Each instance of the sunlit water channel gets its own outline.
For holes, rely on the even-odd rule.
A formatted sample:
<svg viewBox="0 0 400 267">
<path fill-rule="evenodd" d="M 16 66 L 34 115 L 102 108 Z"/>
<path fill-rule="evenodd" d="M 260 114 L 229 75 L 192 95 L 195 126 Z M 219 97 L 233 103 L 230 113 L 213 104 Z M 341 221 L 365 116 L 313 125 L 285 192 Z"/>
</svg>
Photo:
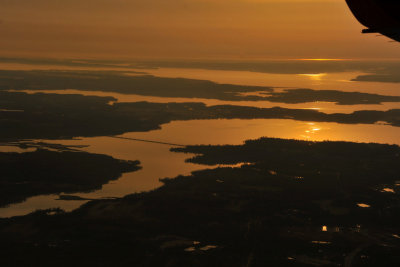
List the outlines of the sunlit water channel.
<svg viewBox="0 0 400 267">
<path fill-rule="evenodd" d="M 254 139 L 264 136 L 268 137 L 289 138 L 320 141 L 327 140 L 339 140 L 359 142 L 371 142 L 395 144 L 400 144 L 400 127 L 394 127 L 387 125 L 340 124 L 334 123 L 318 123 L 276 119 L 236 120 L 210 120 L 176 121 L 163 125 L 161 129 L 142 133 L 125 133 L 124 137 L 186 145 L 193 144 L 240 144 L 247 139 Z M 96 137 L 94 138 L 79 138 L 72 140 L 39 140 L 45 142 L 69 145 L 88 145 L 82 150 L 94 153 L 107 154 L 119 159 L 130 160 L 140 160 L 143 168 L 136 172 L 124 174 L 121 178 L 104 185 L 102 189 L 94 192 L 73 194 L 85 198 L 97 198 L 120 197 L 133 193 L 151 190 L 160 186 L 159 178 L 174 177 L 181 174 L 187 175 L 191 172 L 206 167 L 184 162 L 191 155 L 169 152 L 171 146 L 160 144 L 106 137 Z M 350 82 L 358 73 L 339 73 L 315 75 L 292 75 L 257 73 L 253 72 L 171 69 L 158 69 L 147 71 L 158 76 L 169 77 L 180 77 L 202 79 L 225 83 L 260 85 L 276 87 L 289 87 L 319 89 L 328 89 L 374 93 L 392 95 L 400 95 L 400 84 L 388 83 Z M 382 105 L 365 105 L 341 106 L 330 103 L 323 103 L 319 102 L 293 105 L 267 102 L 243 102 L 200 99 L 151 97 L 103 92 L 92 92 L 72 90 L 63 91 L 47 91 L 54 93 L 77 93 L 87 95 L 114 96 L 119 102 L 147 101 L 154 102 L 203 102 L 208 105 L 227 104 L 266 107 L 278 106 L 292 108 L 318 109 L 322 112 L 331 113 L 335 112 L 348 113 L 357 110 L 386 110 L 400 107 L 400 103 L 386 103 Z M 26 202 L 14 204 L 0 209 L 0 217 L 6 217 L 26 214 L 35 210 L 60 207 L 66 210 L 73 210 L 87 201 L 77 201 L 57 200 L 59 195 L 46 195 L 29 198 Z M 0 151 L 24 152 L 24 150 L 7 146 L 0 146 Z"/>
</svg>

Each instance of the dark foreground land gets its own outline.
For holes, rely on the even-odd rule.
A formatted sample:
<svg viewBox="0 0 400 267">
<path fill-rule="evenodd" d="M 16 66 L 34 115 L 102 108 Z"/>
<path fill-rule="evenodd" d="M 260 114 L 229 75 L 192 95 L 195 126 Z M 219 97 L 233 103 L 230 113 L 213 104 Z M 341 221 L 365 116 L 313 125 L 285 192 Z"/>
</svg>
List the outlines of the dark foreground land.
<svg viewBox="0 0 400 267">
<path fill-rule="evenodd" d="M 110 181 L 118 179 L 124 172 L 137 171 L 140 167 L 138 161 L 126 161 L 118 160 L 106 155 L 94 154 L 64 149 L 64 151 L 53 151 L 45 149 L 39 147 L 36 151 L 23 153 L 0 153 L 0 207 L 13 203 L 21 202 L 32 196 L 48 194 L 87 192 L 97 190 Z"/>
<path fill-rule="evenodd" d="M 217 164 L 243 164 L 236 167 L 217 168 L 194 172 L 191 176 L 180 176 L 173 179 L 163 179 L 164 186 L 151 192 L 126 196 L 121 199 L 91 201 L 72 213 L 39 211 L 27 216 L 0 220 L 0 266 L 7 266 L 347 266 L 400 266 L 400 200 L 398 196 L 400 173 L 400 146 L 338 142 L 313 142 L 264 138 L 247 142 L 239 146 L 195 146 L 173 149 L 177 152 L 191 152 L 199 155 L 189 161 L 210 165 Z"/>
</svg>

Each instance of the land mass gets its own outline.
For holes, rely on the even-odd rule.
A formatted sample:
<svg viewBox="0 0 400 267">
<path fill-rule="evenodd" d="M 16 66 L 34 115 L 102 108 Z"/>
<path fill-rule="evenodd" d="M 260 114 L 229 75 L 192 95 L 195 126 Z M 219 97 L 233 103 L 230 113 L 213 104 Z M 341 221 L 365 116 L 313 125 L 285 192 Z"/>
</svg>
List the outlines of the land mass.
<svg viewBox="0 0 400 267">
<path fill-rule="evenodd" d="M 384 102 L 400 102 L 400 96 L 387 96 L 383 95 L 366 93 L 354 92 L 346 92 L 334 90 L 323 90 L 301 89 L 287 89 L 282 92 L 275 92 L 271 93 L 267 96 L 265 96 L 265 100 L 272 102 L 293 104 L 313 102 L 319 101 L 322 102 L 331 102 L 335 103 L 339 105 L 358 105 L 381 104 Z"/>
<path fill-rule="evenodd" d="M 94 154 L 76 151 L 54 151 L 38 148 L 36 151 L 23 153 L 0 153 L 0 206 L 5 206 L 12 203 L 21 202 L 32 196 L 50 194 L 88 192 L 100 189 L 102 186 L 110 181 L 118 179 L 123 173 L 136 171 L 140 169 L 140 161 L 126 161 L 118 160 L 106 155 Z"/>
<path fill-rule="evenodd" d="M 193 146 L 172 149 L 173 151 L 198 154 L 189 161 L 205 164 L 243 164 L 237 167 L 221 167 L 194 172 L 190 175 L 162 179 L 164 186 L 151 192 L 130 195 L 120 199 L 92 201 L 70 213 L 59 211 L 40 211 L 26 216 L 0 220 L 0 263 L 5 266 L 71 266 L 71 264 L 100 266 L 277 266 L 397 266 L 400 262 L 400 205 L 398 180 L 400 176 L 400 147 L 394 145 L 366 144 L 342 142 L 316 142 L 264 138 L 247 141 L 242 145 L 228 146 Z"/>
<path fill-rule="evenodd" d="M 239 93 L 254 92 L 271 92 L 274 90 L 269 87 L 223 84 L 215 83 L 210 81 L 180 78 L 165 78 L 148 75 L 140 75 L 136 73 L 132 73 L 113 71 L 8 71 L 0 70 L 0 90 L 53 90 L 72 89 L 90 91 L 115 92 L 125 94 L 135 94 L 147 96 L 172 97 L 197 98 L 228 100 L 236 101 L 241 100 L 257 100 L 261 97 L 255 96 L 245 96 L 239 95 Z"/>
<path fill-rule="evenodd" d="M 23 139 L 29 139 L 70 138 L 80 136 L 105 136 L 122 134 L 126 132 L 143 131 L 159 129 L 161 125 L 172 121 L 183 120 L 218 119 L 286 119 L 321 122 L 333 122 L 349 124 L 373 124 L 379 122 L 383 122 L 393 126 L 400 126 L 400 108 L 386 111 L 358 111 L 348 114 L 337 113 L 333 114 L 328 114 L 315 110 L 282 108 L 278 107 L 270 108 L 262 108 L 243 106 L 227 105 L 207 106 L 202 103 L 151 103 L 147 102 L 117 103 L 109 104 L 114 98 L 104 97 L 73 95 L 47 94 L 40 93 L 32 94 L 17 92 L 8 92 L 0 91 L 0 128 L 0 140 Z"/>
<path fill-rule="evenodd" d="M 291 104 L 296 103 L 303 103 L 320 101 L 331 102 L 343 105 L 376 104 L 380 104 L 384 102 L 400 102 L 400 96 L 389 96 L 374 94 L 355 92 L 348 92 L 333 90 L 289 89 L 278 92 L 270 87 L 223 84 L 215 83 L 210 81 L 178 78 L 163 78 L 150 75 L 112 71 L 8 71 L 0 70 L 0 90 L 57 90 L 72 89 L 90 91 L 114 92 L 126 94 L 134 94 L 146 96 L 192 98 L 214 99 L 232 101 L 266 101 Z"/>
</svg>

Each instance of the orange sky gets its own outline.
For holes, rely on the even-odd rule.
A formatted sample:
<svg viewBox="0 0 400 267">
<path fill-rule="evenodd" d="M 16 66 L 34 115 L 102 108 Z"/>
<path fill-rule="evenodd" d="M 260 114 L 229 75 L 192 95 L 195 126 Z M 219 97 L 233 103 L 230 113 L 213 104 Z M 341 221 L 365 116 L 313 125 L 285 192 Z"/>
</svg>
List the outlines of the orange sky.
<svg viewBox="0 0 400 267">
<path fill-rule="evenodd" d="M 391 42 L 386 38 L 360 34 L 362 27 L 351 14 L 343 0 L 17 0 L 0 0 L 0 56 L 70 57 L 105 58 L 229 58 L 252 59 L 283 58 L 400 58 L 400 44 Z"/>
</svg>

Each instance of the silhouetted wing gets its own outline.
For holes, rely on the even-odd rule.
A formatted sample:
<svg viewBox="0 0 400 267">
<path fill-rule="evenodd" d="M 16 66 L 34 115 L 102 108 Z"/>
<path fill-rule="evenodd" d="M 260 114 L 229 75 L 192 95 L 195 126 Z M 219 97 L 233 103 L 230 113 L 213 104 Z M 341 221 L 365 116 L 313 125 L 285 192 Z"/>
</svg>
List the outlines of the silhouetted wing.
<svg viewBox="0 0 400 267">
<path fill-rule="evenodd" d="M 386 32 L 384 30 L 380 31 L 380 33 L 398 42 L 400 42 L 400 28 L 398 29 Z"/>
<path fill-rule="evenodd" d="M 390 38 L 400 42 L 400 0 L 346 0 L 346 1 L 352 12 L 361 24 L 362 24 L 369 29 L 363 30 L 363 33 L 380 33 Z"/>
</svg>

